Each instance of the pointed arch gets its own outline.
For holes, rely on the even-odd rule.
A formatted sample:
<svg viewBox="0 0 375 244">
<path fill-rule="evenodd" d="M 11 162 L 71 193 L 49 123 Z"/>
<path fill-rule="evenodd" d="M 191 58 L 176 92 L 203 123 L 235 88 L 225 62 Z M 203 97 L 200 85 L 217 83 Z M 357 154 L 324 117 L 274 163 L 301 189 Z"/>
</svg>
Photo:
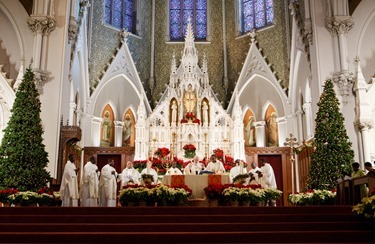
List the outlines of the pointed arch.
<svg viewBox="0 0 375 244">
<path fill-rule="evenodd" d="M 122 131 L 122 145 L 125 146 L 134 146 L 135 144 L 135 127 L 136 119 L 134 111 L 130 106 L 125 112 L 122 119 L 124 122 L 124 123 Z"/>
<path fill-rule="evenodd" d="M 107 103 L 104 107 L 101 113 L 102 121 L 100 139 L 101 137 L 100 144 L 102 146 L 113 146 L 114 144 L 114 131 L 115 133 L 114 120 L 115 120 L 114 111 L 110 103 Z"/>
</svg>

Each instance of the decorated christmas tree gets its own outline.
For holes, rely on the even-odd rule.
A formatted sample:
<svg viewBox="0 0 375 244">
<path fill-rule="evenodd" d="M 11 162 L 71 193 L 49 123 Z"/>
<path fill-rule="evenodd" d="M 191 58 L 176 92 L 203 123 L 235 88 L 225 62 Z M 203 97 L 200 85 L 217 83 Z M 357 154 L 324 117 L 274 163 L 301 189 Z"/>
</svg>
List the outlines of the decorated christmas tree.
<svg viewBox="0 0 375 244">
<path fill-rule="evenodd" d="M 29 66 L 26 71 L 23 80 L 18 89 L 12 110 L 12 114 L 7 127 L 4 131 L 4 136 L 1 143 L 0 150 L 0 187 L 5 188 L 15 188 L 21 191 L 30 190 L 34 191 L 45 186 L 51 177 L 45 168 L 48 162 L 47 154 L 42 136 L 43 132 L 40 115 L 41 108 L 41 104 L 39 99 L 39 95 L 34 82 L 34 75 Z"/>
<path fill-rule="evenodd" d="M 351 144 L 344 125 L 344 118 L 339 109 L 339 102 L 336 96 L 333 85 L 332 80 L 327 80 L 324 87 L 324 90 L 320 97 L 318 104 L 319 108 L 315 122 L 316 125 L 314 143 L 315 150 L 311 157 L 310 167 L 309 170 L 307 184 L 308 189 L 336 189 L 337 179 L 342 178 L 344 172 L 347 172 L 354 159 L 354 152 L 351 148 Z"/>
</svg>

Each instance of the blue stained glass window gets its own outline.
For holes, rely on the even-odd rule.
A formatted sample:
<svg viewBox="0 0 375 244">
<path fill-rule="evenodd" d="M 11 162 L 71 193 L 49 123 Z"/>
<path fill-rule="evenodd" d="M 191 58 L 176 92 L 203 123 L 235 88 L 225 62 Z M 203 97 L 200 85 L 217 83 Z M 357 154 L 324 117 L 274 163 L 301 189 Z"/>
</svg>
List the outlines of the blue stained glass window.
<svg viewBox="0 0 375 244">
<path fill-rule="evenodd" d="M 187 26 L 189 19 L 193 26 L 193 30 L 196 38 L 202 40 L 206 39 L 207 35 L 207 0 L 170 0 L 170 39 L 173 40 L 182 41 L 186 32 Z"/>
<path fill-rule="evenodd" d="M 136 13 L 135 9 L 136 9 L 135 5 L 137 0 L 105 0 L 105 5 L 104 20 L 106 24 L 111 25 L 119 29 L 126 29 L 130 32 L 135 33 L 136 31 Z"/>
<path fill-rule="evenodd" d="M 264 27 L 273 23 L 274 14 L 273 9 L 273 0 L 240 0 L 240 12 L 241 32 L 244 33 L 251 31 L 254 29 L 258 29 Z"/>
</svg>

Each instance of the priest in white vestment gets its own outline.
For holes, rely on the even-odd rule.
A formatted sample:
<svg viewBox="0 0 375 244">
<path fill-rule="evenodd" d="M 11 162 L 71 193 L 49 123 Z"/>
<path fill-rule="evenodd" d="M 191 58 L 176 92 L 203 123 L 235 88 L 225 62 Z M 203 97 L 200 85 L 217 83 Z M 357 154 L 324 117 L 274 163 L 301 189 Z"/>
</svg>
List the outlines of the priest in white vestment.
<svg viewBox="0 0 375 244">
<path fill-rule="evenodd" d="M 60 188 L 60 194 L 62 201 L 62 206 L 65 207 L 77 207 L 78 205 L 79 194 L 78 190 L 77 173 L 79 169 L 76 168 L 74 161 L 75 161 L 74 156 L 73 154 L 69 154 L 68 159 L 69 159 L 65 165 Z"/>
<path fill-rule="evenodd" d="M 269 188 L 277 189 L 277 186 L 275 177 L 273 169 L 271 165 L 267 163 L 263 160 L 261 160 L 260 165 L 261 166 L 260 171 L 263 173 L 259 174 L 259 181 L 262 187 L 266 189 Z M 276 201 L 273 200 L 269 202 L 266 202 L 266 206 L 268 204 L 271 206 L 276 206 Z"/>
<path fill-rule="evenodd" d="M 107 166 L 106 164 L 103 168 L 102 167 L 99 183 L 99 205 L 102 207 L 116 207 L 117 189 L 118 175 L 114 167 L 114 161 L 110 159 L 109 158 Z"/>
<path fill-rule="evenodd" d="M 137 184 L 139 185 L 141 176 L 139 172 L 133 167 L 133 163 L 130 161 L 128 161 L 127 164 L 126 168 L 124 168 L 121 174 L 121 185 L 122 187 L 127 185 L 130 184 L 132 185 Z"/>
<path fill-rule="evenodd" d="M 217 159 L 215 155 L 211 155 L 209 164 L 207 165 L 206 170 L 212 171 L 216 174 L 220 174 L 225 172 L 225 169 L 223 163 L 218 160 Z"/>
<path fill-rule="evenodd" d="M 176 162 L 172 162 L 172 167 L 167 170 L 166 175 L 182 175 L 182 173 L 180 169 L 176 167 Z"/>
<path fill-rule="evenodd" d="M 246 174 L 246 168 L 244 168 L 244 162 L 242 160 L 238 159 L 235 160 L 235 165 L 230 171 L 230 180 L 233 184 L 233 179 L 237 176 L 239 175 Z"/>
<path fill-rule="evenodd" d="M 259 168 L 255 162 L 253 162 L 249 165 L 251 165 L 251 168 L 248 173 L 250 177 L 248 179 L 248 184 L 260 184 L 259 179 L 259 174 L 261 174 L 260 168 Z"/>
<path fill-rule="evenodd" d="M 186 165 L 186 167 L 184 169 L 184 173 L 185 175 L 192 174 L 197 175 L 202 171 L 204 167 L 203 166 L 199 161 L 199 157 L 196 155 L 190 163 Z"/>
<path fill-rule="evenodd" d="M 158 183 L 158 175 L 156 171 L 152 168 L 152 162 L 150 161 L 148 161 L 146 165 L 146 169 L 145 167 L 141 172 L 141 176 L 145 174 L 152 175 L 153 177 L 153 182 L 151 183 L 156 184 Z"/>
<path fill-rule="evenodd" d="M 81 206 L 86 207 L 96 207 L 98 206 L 99 194 L 99 177 L 100 173 L 96 164 L 95 159 L 92 155 L 89 160 L 84 167 L 83 176 L 83 178 L 81 182 Z"/>
</svg>

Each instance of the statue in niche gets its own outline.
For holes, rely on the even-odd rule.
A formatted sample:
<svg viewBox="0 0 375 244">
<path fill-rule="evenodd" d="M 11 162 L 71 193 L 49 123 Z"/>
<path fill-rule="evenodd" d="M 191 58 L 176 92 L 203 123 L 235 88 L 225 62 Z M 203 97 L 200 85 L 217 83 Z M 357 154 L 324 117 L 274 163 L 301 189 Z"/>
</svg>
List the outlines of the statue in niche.
<svg viewBox="0 0 375 244">
<path fill-rule="evenodd" d="M 176 124 L 177 118 L 177 104 L 175 100 L 173 100 L 171 107 L 171 118 L 172 124 Z"/>
<path fill-rule="evenodd" d="M 196 96 L 195 91 L 193 91 L 191 83 L 190 85 L 189 83 L 187 91 L 185 93 L 183 101 L 184 103 L 185 108 L 187 113 L 194 113 L 195 111 L 196 104 L 197 100 Z"/>
<path fill-rule="evenodd" d="M 277 114 L 274 112 L 273 112 L 266 122 L 267 126 L 268 144 L 267 146 L 278 146 L 278 134 L 276 118 L 277 118 Z"/>
<path fill-rule="evenodd" d="M 102 145 L 106 145 L 109 146 L 110 144 L 111 133 L 112 125 L 112 121 L 110 118 L 110 113 L 107 109 L 104 113 L 104 117 L 102 123 L 102 140 L 101 138 Z"/>
<path fill-rule="evenodd" d="M 252 116 L 250 116 L 247 123 L 245 128 L 246 134 L 247 142 L 246 144 L 251 147 L 255 146 L 256 145 L 255 134 L 254 117 Z"/>
<path fill-rule="evenodd" d="M 208 105 L 206 101 L 204 99 L 202 106 L 202 111 L 203 117 L 202 115 L 203 121 L 203 125 L 208 125 Z"/>
<path fill-rule="evenodd" d="M 130 141 L 132 133 L 132 122 L 131 118 L 129 114 L 126 114 L 123 129 L 123 145 L 127 146 L 130 145 Z"/>
</svg>

